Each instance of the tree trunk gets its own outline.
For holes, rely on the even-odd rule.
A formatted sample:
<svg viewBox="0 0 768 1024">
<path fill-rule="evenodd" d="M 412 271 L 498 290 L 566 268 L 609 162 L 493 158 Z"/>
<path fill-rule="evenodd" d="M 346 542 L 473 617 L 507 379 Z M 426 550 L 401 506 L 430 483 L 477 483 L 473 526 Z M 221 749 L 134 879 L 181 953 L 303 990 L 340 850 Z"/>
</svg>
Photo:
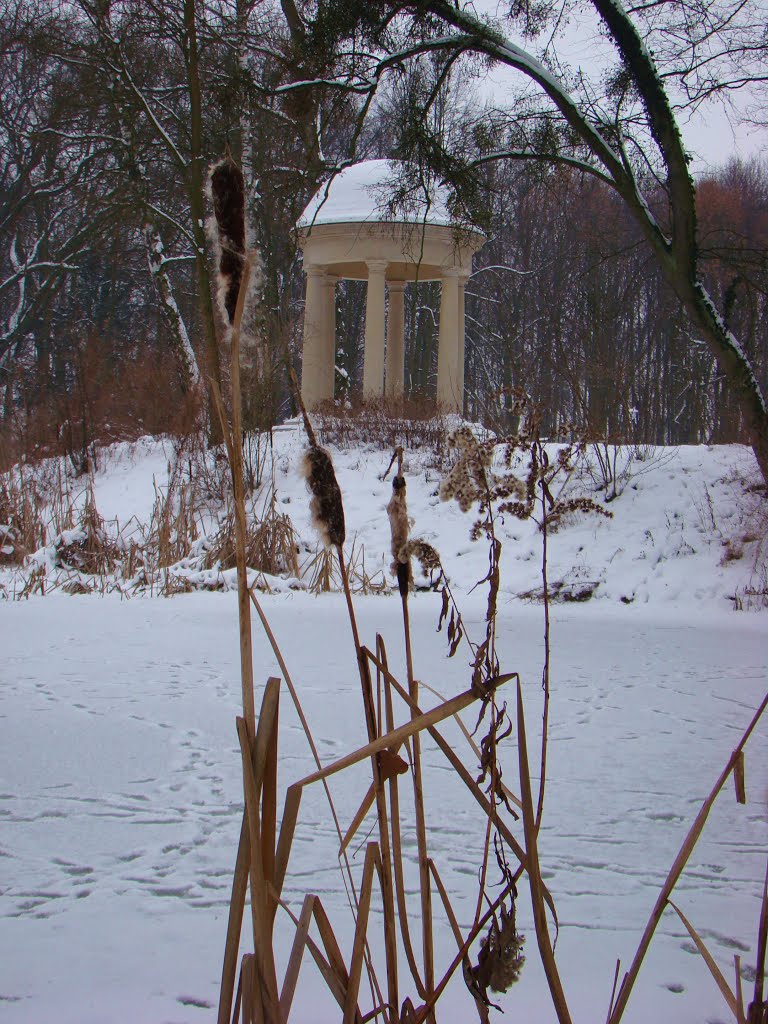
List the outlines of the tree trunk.
<svg viewBox="0 0 768 1024">
<path fill-rule="evenodd" d="M 162 239 L 156 225 L 148 222 L 144 227 L 144 232 L 149 268 L 171 335 L 171 346 L 179 371 L 182 392 L 186 393 L 198 386 L 200 378 L 198 364 L 182 317 L 175 297 L 174 290 L 166 269 Z"/>
<path fill-rule="evenodd" d="M 764 481 L 768 485 L 768 411 L 758 382 L 749 360 L 735 337 L 727 328 L 703 285 L 698 282 L 686 282 L 685 292 L 676 288 L 690 317 L 702 332 L 703 338 L 716 361 L 719 369 L 728 382 L 729 388 L 737 403 L 753 450 Z"/>
<path fill-rule="evenodd" d="M 210 442 L 217 445 L 222 439 L 221 426 L 215 410 L 214 397 L 214 386 L 221 387 L 221 370 L 219 345 L 212 297 L 211 278 L 204 226 L 206 214 L 204 196 L 204 178 L 205 174 L 203 148 L 202 115 L 202 97 L 200 81 L 195 12 L 195 0 L 184 0 L 185 52 L 190 103 L 191 135 L 190 163 L 188 169 L 188 188 L 199 288 L 199 301 L 205 339 L 205 357 L 207 378 Z"/>
</svg>

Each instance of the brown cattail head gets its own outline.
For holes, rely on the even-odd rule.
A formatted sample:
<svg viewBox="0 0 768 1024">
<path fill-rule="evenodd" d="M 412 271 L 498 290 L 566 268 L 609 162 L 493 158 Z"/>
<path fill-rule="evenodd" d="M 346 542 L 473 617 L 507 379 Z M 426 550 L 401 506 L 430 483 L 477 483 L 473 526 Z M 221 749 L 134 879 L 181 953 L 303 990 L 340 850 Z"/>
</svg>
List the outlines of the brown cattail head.
<svg viewBox="0 0 768 1024">
<path fill-rule="evenodd" d="M 396 475 L 393 479 L 393 485 L 392 496 L 387 507 L 387 512 L 390 524 L 391 534 L 391 549 L 393 560 L 390 570 L 396 575 L 401 596 L 408 593 L 411 576 L 410 567 L 410 559 L 405 551 L 408 540 L 409 528 L 406 499 L 406 482 L 404 476 Z"/>
<path fill-rule="evenodd" d="M 341 494 L 336 478 L 331 457 L 325 449 L 315 445 L 308 448 L 302 460 L 302 470 L 312 495 L 310 506 L 313 517 L 313 523 L 320 534 L 325 545 L 341 547 L 345 539 L 345 519 Z"/>
<path fill-rule="evenodd" d="M 210 170 L 210 186 L 216 229 L 216 238 L 218 253 L 219 301 L 230 326 L 234 322 L 235 312 L 243 271 L 246 247 L 245 212 L 245 182 L 241 169 L 227 156 Z"/>
</svg>

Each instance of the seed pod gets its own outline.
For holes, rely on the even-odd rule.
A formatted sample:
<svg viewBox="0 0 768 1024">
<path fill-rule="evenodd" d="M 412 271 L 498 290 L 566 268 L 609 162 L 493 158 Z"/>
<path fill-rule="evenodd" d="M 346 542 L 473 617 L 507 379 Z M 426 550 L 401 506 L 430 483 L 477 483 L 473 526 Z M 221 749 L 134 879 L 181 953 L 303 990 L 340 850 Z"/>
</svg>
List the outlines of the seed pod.
<svg viewBox="0 0 768 1024">
<path fill-rule="evenodd" d="M 218 251 L 218 301 L 229 324 L 233 324 L 243 270 L 246 247 L 245 216 L 245 184 L 242 171 L 228 155 L 212 168 L 210 174 L 210 188 L 217 231 L 215 239 Z"/>
<path fill-rule="evenodd" d="M 326 450 L 318 446 L 310 446 L 305 453 L 302 462 L 302 470 L 312 495 L 310 506 L 314 524 L 326 546 L 342 546 L 345 539 L 345 519 L 342 499 L 330 455 Z"/>
<path fill-rule="evenodd" d="M 424 575 L 428 575 L 432 570 L 441 571 L 441 563 L 439 554 L 433 546 L 424 540 L 418 539 L 413 540 L 409 540 L 399 553 L 399 560 L 407 560 L 412 557 L 416 558 L 420 565 Z"/>
<path fill-rule="evenodd" d="M 493 918 L 487 935 L 482 942 L 477 965 L 469 969 L 472 985 L 476 988 L 483 1002 L 487 1005 L 494 1005 L 488 1000 L 487 992 L 489 988 L 495 992 L 505 992 L 518 981 L 526 958 L 522 952 L 524 937 L 516 931 L 514 905 L 510 913 L 502 904 L 501 913 L 501 922 Z"/>
<path fill-rule="evenodd" d="M 409 528 L 406 499 L 406 482 L 404 476 L 396 475 L 393 479 L 393 487 L 392 496 L 387 507 L 387 512 L 390 524 L 391 536 L 391 550 L 393 558 L 390 570 L 397 576 L 399 591 L 402 596 L 407 595 L 411 578 L 410 563 L 410 558 L 403 553 L 408 541 Z"/>
</svg>

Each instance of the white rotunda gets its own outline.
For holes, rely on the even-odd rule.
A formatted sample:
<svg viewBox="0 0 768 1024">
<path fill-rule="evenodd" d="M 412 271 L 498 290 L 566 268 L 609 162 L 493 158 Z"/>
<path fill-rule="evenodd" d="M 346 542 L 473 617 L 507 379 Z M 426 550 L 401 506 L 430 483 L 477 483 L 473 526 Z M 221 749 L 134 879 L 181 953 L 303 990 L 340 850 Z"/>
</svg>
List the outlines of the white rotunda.
<svg viewBox="0 0 768 1024">
<path fill-rule="evenodd" d="M 404 291 L 409 282 L 441 281 L 438 347 L 437 401 L 444 410 L 462 412 L 464 389 L 464 291 L 471 271 L 472 257 L 486 239 L 478 230 L 457 227 L 446 206 L 446 189 L 437 188 L 428 194 L 423 187 L 413 187 L 404 165 L 394 160 L 369 160 L 350 166 L 321 186 L 304 211 L 297 226 L 307 276 L 301 390 L 308 409 L 334 397 L 336 337 L 335 286 L 340 279 L 366 280 L 367 286 L 363 378 L 363 397 L 402 397 L 404 385 Z"/>
</svg>

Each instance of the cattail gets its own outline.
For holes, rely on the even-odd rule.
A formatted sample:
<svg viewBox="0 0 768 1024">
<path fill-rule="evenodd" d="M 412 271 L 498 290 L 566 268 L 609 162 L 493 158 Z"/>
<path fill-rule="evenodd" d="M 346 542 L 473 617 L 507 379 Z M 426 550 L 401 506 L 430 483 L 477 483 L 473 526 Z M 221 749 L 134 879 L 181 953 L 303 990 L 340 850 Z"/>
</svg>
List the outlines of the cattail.
<svg viewBox="0 0 768 1024">
<path fill-rule="evenodd" d="M 391 548 L 393 559 L 390 570 L 397 576 L 399 591 L 402 597 L 407 595 L 411 578 L 410 559 L 404 552 L 408 541 L 409 526 L 406 499 L 406 482 L 404 476 L 396 475 L 393 479 L 393 485 L 392 496 L 387 507 L 387 512 L 390 523 L 391 535 Z"/>
<path fill-rule="evenodd" d="M 302 471 L 312 495 L 310 503 L 314 526 L 318 531 L 325 545 L 341 547 L 345 539 L 345 519 L 341 493 L 336 478 L 331 457 L 326 450 L 316 445 L 311 445 L 305 453 L 302 462 Z"/>
<path fill-rule="evenodd" d="M 241 169 L 227 156 L 211 168 L 209 177 L 216 231 L 211 231 L 218 254 L 218 271 L 219 285 L 217 299 L 228 324 L 233 325 L 244 264 L 246 247 L 245 212 L 245 182 Z"/>
</svg>

